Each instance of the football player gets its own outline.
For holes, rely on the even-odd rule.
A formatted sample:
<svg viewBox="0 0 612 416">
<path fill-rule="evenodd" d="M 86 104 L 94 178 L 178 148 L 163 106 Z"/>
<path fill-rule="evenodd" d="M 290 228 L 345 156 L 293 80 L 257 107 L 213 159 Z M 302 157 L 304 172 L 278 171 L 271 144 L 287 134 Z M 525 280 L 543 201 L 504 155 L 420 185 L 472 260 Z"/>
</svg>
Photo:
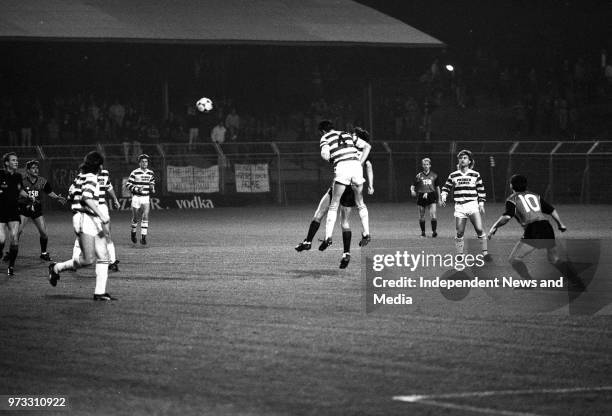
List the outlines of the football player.
<svg viewBox="0 0 612 416">
<path fill-rule="evenodd" d="M 141 234 L 140 243 L 146 246 L 148 233 L 150 202 L 150 195 L 155 193 L 155 187 L 154 172 L 148 168 L 150 157 L 144 153 L 138 156 L 139 167 L 131 172 L 126 187 L 132 194 L 131 206 L 132 210 L 131 235 L 131 242 L 137 244 L 137 228 L 139 223 L 141 228 Z"/>
<path fill-rule="evenodd" d="M 473 169 L 475 162 L 471 151 L 467 150 L 461 150 L 457 156 L 458 161 L 457 170 L 451 173 L 442 188 L 441 197 L 441 206 L 445 206 L 448 194 L 453 190 L 453 197 L 455 204 L 455 209 L 454 213 L 456 229 L 456 235 L 455 242 L 457 256 L 463 256 L 464 248 L 464 235 L 467 219 L 471 222 L 481 243 L 482 252 L 486 261 L 491 259 L 487 249 L 487 240 L 486 235 L 483 229 L 482 216 L 485 212 L 484 206 L 486 194 L 483 182 L 479 173 Z"/>
<path fill-rule="evenodd" d="M 55 193 L 47 179 L 39 175 L 39 162 L 36 160 L 31 160 L 26 163 L 26 171 L 22 181 L 22 188 L 28 194 L 30 198 L 19 198 L 20 225 L 18 232 L 18 238 L 19 240 L 29 219 L 31 218 L 39 233 L 39 241 L 41 250 L 40 259 L 47 261 L 51 261 L 50 255 L 47 251 L 48 239 L 47 229 L 45 219 L 42 210 L 42 193 L 44 192 L 51 198 L 63 205 L 66 205 L 66 198 Z"/>
<path fill-rule="evenodd" d="M 431 159 L 425 158 L 421 161 L 423 170 L 417 174 L 413 183 L 410 188 L 412 197 L 416 197 L 419 216 L 419 223 L 422 237 L 426 237 L 425 230 L 425 218 L 426 210 L 428 210 L 430 215 L 432 231 L 432 237 L 437 237 L 437 228 L 436 205 L 439 199 L 440 191 L 438 180 L 438 176 L 435 172 L 431 171 Z"/>
<path fill-rule="evenodd" d="M 350 229 L 350 216 L 352 207 L 356 207 L 355 196 L 352 187 L 347 187 L 341 197 L 340 202 L 341 225 L 343 240 L 343 253 L 339 268 L 347 268 L 351 258 L 350 251 L 352 233 Z M 313 238 L 318 230 L 322 218 L 327 214 L 331 199 L 333 186 L 331 186 L 321 199 L 310 224 L 306 238 L 299 244 L 294 249 L 299 252 L 306 250 L 310 250 Z M 366 170 L 366 177 L 368 185 L 368 195 L 374 194 L 373 179 L 373 169 L 371 161 L 368 157 L 363 164 Z M 369 132 L 361 127 L 356 127 L 354 133 L 355 139 L 359 138 L 369 143 Z M 359 245 L 365 245 L 363 241 Z"/>
<path fill-rule="evenodd" d="M 527 189 L 527 178 L 521 174 L 516 174 L 511 177 L 510 186 L 513 193 L 506 199 L 505 211 L 493 225 L 489 232 L 489 238 L 496 234 L 498 229 L 506 224 L 514 217 L 524 229 L 523 237 L 516 244 L 509 257 L 510 264 L 524 279 L 531 280 L 532 278 L 522 260 L 536 249 L 546 249 L 548 261 L 558 269 L 570 282 L 569 289 L 584 290 L 585 286 L 569 262 L 560 258 L 556 245 L 554 230 L 544 214 L 550 215 L 555 221 L 559 230 L 564 233 L 567 229 L 555 208 L 547 202 L 538 194 Z"/>
</svg>

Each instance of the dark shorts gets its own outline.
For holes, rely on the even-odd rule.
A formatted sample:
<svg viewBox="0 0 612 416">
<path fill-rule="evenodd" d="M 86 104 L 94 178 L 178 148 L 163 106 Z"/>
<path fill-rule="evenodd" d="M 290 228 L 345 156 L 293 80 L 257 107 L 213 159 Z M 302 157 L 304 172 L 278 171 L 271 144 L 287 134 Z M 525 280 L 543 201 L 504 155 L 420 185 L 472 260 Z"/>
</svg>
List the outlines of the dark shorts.
<svg viewBox="0 0 612 416">
<path fill-rule="evenodd" d="M 19 211 L 17 205 L 13 206 L 0 206 L 0 223 L 20 222 L 20 218 Z"/>
<path fill-rule="evenodd" d="M 340 201 L 340 205 L 344 207 L 356 207 L 355 197 L 354 192 L 351 186 L 347 186 L 341 197 Z M 332 188 L 328 189 L 328 193 L 331 199 L 332 193 Z"/>
<path fill-rule="evenodd" d="M 554 231 L 550 223 L 546 220 L 542 220 L 533 222 L 527 225 L 525 229 L 522 241 L 527 244 L 538 249 L 555 247 L 555 236 Z"/>
<path fill-rule="evenodd" d="M 425 193 L 419 193 L 417 199 L 417 205 L 425 207 L 429 205 L 437 203 L 437 196 L 436 192 L 429 192 L 431 193 L 427 193 L 427 197 L 424 197 Z"/>
<path fill-rule="evenodd" d="M 39 205 L 35 205 L 33 208 L 32 205 L 19 205 L 19 214 L 26 217 L 33 219 L 35 219 L 43 215 L 42 211 L 42 207 Z"/>
</svg>

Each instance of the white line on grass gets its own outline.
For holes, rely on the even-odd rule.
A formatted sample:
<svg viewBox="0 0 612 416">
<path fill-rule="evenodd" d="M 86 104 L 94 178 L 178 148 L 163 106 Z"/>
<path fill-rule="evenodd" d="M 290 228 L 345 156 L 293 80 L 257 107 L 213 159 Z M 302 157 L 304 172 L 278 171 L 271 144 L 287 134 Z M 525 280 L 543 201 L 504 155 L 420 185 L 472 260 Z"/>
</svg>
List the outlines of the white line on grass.
<svg viewBox="0 0 612 416">
<path fill-rule="evenodd" d="M 442 402 L 430 400 L 423 400 L 418 403 L 424 404 L 450 409 L 472 411 L 472 412 L 488 414 L 489 415 L 512 416 L 541 416 L 533 413 L 516 412 L 512 411 L 494 409 L 490 408 L 469 406 L 470 405 L 462 405 L 445 402 Z"/>
<path fill-rule="evenodd" d="M 484 397 L 508 395 L 554 394 L 602 391 L 612 391 L 612 386 L 600 386 L 598 387 L 581 387 L 569 388 L 547 389 L 506 390 L 454 393 L 430 395 L 420 395 L 394 396 L 393 400 L 413 403 L 417 403 L 452 409 L 465 410 L 481 413 L 506 416 L 539 416 L 532 413 L 517 412 L 455 404 L 446 402 L 437 401 L 441 399 L 466 398 L 473 397 Z"/>
</svg>

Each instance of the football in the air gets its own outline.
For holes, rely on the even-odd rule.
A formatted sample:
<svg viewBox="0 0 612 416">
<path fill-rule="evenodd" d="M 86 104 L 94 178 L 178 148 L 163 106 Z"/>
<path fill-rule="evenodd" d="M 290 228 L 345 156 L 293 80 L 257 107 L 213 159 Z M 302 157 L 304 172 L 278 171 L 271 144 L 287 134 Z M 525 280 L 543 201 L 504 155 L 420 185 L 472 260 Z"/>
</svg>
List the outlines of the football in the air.
<svg viewBox="0 0 612 416">
<path fill-rule="evenodd" d="M 201 112 L 210 112 L 213 108 L 213 104 L 212 100 L 206 97 L 201 97 L 196 103 L 196 108 Z"/>
</svg>

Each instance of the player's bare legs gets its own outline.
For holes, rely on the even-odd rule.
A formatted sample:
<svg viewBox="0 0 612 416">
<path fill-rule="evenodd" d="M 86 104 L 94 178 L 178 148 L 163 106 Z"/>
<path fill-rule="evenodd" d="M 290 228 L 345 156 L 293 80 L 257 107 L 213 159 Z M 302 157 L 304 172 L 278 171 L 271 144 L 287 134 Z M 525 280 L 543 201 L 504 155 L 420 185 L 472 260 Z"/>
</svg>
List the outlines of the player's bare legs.
<svg viewBox="0 0 612 416">
<path fill-rule="evenodd" d="M 523 261 L 524 258 L 535 250 L 535 248 L 527 244 L 522 241 L 518 241 L 511 252 L 508 259 L 513 269 L 516 270 L 523 279 L 530 280 L 534 278 L 529 274 L 526 266 Z"/>
<path fill-rule="evenodd" d="M 47 229 L 45 220 L 43 215 L 33 219 L 33 222 L 37 229 L 39 233 L 39 241 L 41 249 L 41 253 L 40 258 L 47 261 L 51 260 L 49 255 L 47 251 L 48 239 Z"/>
<path fill-rule="evenodd" d="M 1 232 L 0 241 L 0 249 L 3 249 L 8 239 L 9 246 L 8 257 L 8 261 L 9 275 L 14 266 L 18 253 L 19 233 L 19 229 L 20 221 L 9 221 L 4 227 L 4 224 L 0 225 Z"/>
<path fill-rule="evenodd" d="M 5 223 L 0 223 L 0 253 L 3 253 L 3 251 L 6 241 L 8 237 L 8 231 L 7 224 Z M 4 261 L 8 261 L 9 257 L 9 256 L 8 252 L 4 258 Z"/>
<path fill-rule="evenodd" d="M 94 293 L 94 300 L 96 300 L 96 296 L 101 296 L 106 295 L 106 287 L 108 276 L 109 264 L 110 262 L 107 247 L 107 240 L 105 235 L 99 235 L 94 238 L 94 248 L 96 260 L 95 270 L 96 274 L 96 283 Z"/>
<path fill-rule="evenodd" d="M 147 243 L 148 228 L 149 220 L 150 204 L 143 204 L 142 207 L 141 233 L 141 239 L 140 241 L 142 245 L 146 245 Z"/>
<path fill-rule="evenodd" d="M 421 230 L 421 236 L 424 237 L 426 236 L 425 231 L 425 222 L 426 224 L 425 218 L 426 210 L 424 206 L 418 205 L 417 206 L 419 218 L 419 223 Z"/>
<path fill-rule="evenodd" d="M 483 229 L 482 218 L 480 212 L 476 212 L 468 216 L 476 232 L 479 241 L 480 241 L 482 253 L 486 256 L 488 253 L 488 246 L 487 237 Z"/>
<path fill-rule="evenodd" d="M 321 245 L 320 244 L 319 250 L 324 251 L 331 243 L 331 239 L 333 231 L 337 217 L 337 213 L 341 197 L 346 188 L 346 185 L 336 182 L 335 182 L 332 188 L 332 195 L 327 214 L 326 226 L 325 239 Z"/>
<path fill-rule="evenodd" d="M 342 269 L 347 267 L 350 261 L 350 249 L 352 234 L 350 227 L 350 220 L 351 208 L 342 206 L 340 209 L 341 219 L 341 224 L 343 243 L 343 253 L 340 265 Z"/>
<path fill-rule="evenodd" d="M 321 199 L 317 208 L 314 214 L 308 230 L 306 238 L 299 244 L 294 249 L 299 252 L 306 250 L 310 250 L 311 246 L 312 240 L 319 228 L 322 219 L 325 215 L 327 213 L 331 198 L 329 192 L 325 192 L 325 193 Z"/>
<path fill-rule="evenodd" d="M 437 208 L 436 203 L 433 203 L 429 205 L 429 212 L 432 230 L 432 237 L 437 237 Z"/>
<path fill-rule="evenodd" d="M 136 244 L 137 242 L 136 232 L 139 222 L 140 224 L 141 218 L 141 207 L 137 208 L 132 207 L 131 233 L 131 239 L 132 243 Z"/>
<path fill-rule="evenodd" d="M 455 217 L 456 233 L 455 243 L 456 247 L 456 254 L 462 256 L 464 252 L 464 237 L 465 227 L 467 222 L 467 218 L 463 218 Z"/>
<path fill-rule="evenodd" d="M 357 207 L 361 222 L 363 231 L 362 234 L 362 238 L 359 244 L 362 247 L 366 245 L 370 242 L 369 217 L 368 211 L 363 199 L 363 184 L 352 184 L 352 189 L 353 188 L 356 206 Z"/>
</svg>

